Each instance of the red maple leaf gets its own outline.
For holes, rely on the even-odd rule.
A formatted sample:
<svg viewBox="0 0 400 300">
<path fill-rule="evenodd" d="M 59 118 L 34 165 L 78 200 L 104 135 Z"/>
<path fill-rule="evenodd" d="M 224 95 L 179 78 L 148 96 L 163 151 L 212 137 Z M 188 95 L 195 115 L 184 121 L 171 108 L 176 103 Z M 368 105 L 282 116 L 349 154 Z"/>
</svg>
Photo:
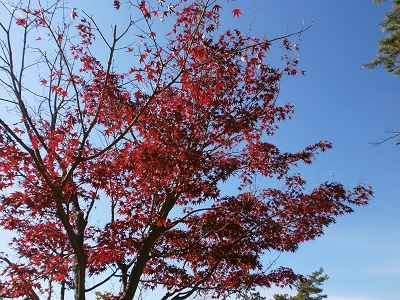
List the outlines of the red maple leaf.
<svg viewBox="0 0 400 300">
<path fill-rule="evenodd" d="M 26 19 L 24 18 L 16 18 L 16 24 L 22 26 L 26 25 Z"/>
<path fill-rule="evenodd" d="M 242 14 L 241 10 L 237 8 L 236 8 L 232 10 L 233 15 L 237 17 L 240 17 Z"/>
<path fill-rule="evenodd" d="M 140 82 L 144 81 L 143 80 L 143 78 L 141 74 L 139 73 L 138 72 L 135 76 L 136 80 Z"/>
<path fill-rule="evenodd" d="M 120 1 L 115 0 L 114 2 L 113 0 L 113 5 L 116 10 L 119 10 L 121 5 L 120 2 Z"/>
<path fill-rule="evenodd" d="M 140 56 L 139 62 L 142 62 L 140 63 L 144 62 L 144 61 L 148 55 L 147 53 L 142 53 Z"/>
<path fill-rule="evenodd" d="M 134 97 L 136 98 L 140 98 L 142 95 L 142 91 L 140 90 L 138 90 L 134 92 Z"/>
<path fill-rule="evenodd" d="M 46 24 L 46 22 L 44 18 L 40 18 L 37 20 L 37 24 L 43 26 L 47 25 Z"/>
<path fill-rule="evenodd" d="M 213 6 L 212 10 L 215 12 L 218 12 L 221 8 L 222 10 L 222 6 L 221 6 L 217 4 Z"/>
<path fill-rule="evenodd" d="M 36 16 L 43 13 L 44 11 L 44 9 L 42 8 L 38 8 L 40 9 L 36 9 L 35 12 L 34 10 L 32 14 L 35 16 Z"/>
</svg>

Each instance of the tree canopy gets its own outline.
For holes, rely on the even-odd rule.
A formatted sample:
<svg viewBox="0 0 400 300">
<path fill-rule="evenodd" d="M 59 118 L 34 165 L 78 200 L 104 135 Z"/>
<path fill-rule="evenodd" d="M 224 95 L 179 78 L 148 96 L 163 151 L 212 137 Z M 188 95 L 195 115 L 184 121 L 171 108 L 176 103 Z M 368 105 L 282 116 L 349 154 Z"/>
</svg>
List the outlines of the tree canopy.
<svg viewBox="0 0 400 300">
<path fill-rule="evenodd" d="M 114 0 L 109 9 L 131 11 L 124 28 L 113 26 L 111 32 L 103 31 L 98 19 L 60 0 L 44 2 L 33 1 L 3 2 L 0 23 L 0 111 L 0 228 L 14 232 L 10 256 L 0 255 L 0 298 L 49 299 L 67 299 L 84 300 L 90 293 L 102 299 L 132 300 L 142 293 L 162 286 L 165 292 L 161 299 L 186 299 L 193 296 L 223 298 L 243 288 L 281 286 L 294 283 L 300 276 L 287 267 L 274 267 L 265 264 L 265 256 L 272 252 L 297 251 L 299 244 L 318 237 L 340 215 L 351 213 L 355 205 L 366 205 L 372 193 L 370 186 L 360 185 L 347 189 L 339 182 L 325 182 L 315 187 L 308 187 L 304 178 L 292 169 L 300 163 L 311 164 L 317 154 L 331 148 L 331 144 L 323 140 L 292 152 L 281 151 L 270 139 L 278 128 L 278 123 L 291 117 L 294 111 L 293 105 L 278 100 L 280 78 L 301 73 L 298 57 L 289 37 L 250 37 L 239 30 L 221 26 L 223 3 L 212 0 L 175 1 L 168 5 L 162 1 L 131 1 L 129 5 Z M 271 44 L 281 43 L 282 60 L 273 65 L 269 58 Z M 280 182 L 280 189 L 272 185 L 254 189 L 253 183 L 259 177 Z M 222 184 L 233 177 L 237 185 L 234 193 L 224 194 Z M 241 8 L 234 8 L 229 15 L 234 21 L 242 15 Z"/>
</svg>

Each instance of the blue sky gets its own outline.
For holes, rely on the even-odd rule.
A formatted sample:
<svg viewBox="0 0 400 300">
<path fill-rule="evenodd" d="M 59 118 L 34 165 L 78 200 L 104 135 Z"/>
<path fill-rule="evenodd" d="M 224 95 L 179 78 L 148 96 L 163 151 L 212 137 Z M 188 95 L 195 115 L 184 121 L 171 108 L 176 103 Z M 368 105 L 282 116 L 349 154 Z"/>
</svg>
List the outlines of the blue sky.
<svg viewBox="0 0 400 300">
<path fill-rule="evenodd" d="M 374 188 L 375 197 L 369 206 L 356 209 L 355 213 L 338 219 L 338 223 L 327 229 L 323 237 L 305 244 L 294 254 L 283 254 L 277 263 L 290 266 L 300 273 L 309 274 L 322 266 L 330 278 L 324 285 L 324 291 L 330 300 L 399 300 L 400 288 L 400 194 L 399 188 L 400 170 L 400 147 L 392 140 L 378 147 L 371 146 L 369 142 L 385 137 L 388 130 L 399 131 L 400 79 L 386 73 L 381 68 L 373 71 L 362 68 L 362 63 L 372 60 L 376 52 L 378 40 L 383 37 L 378 24 L 383 20 L 384 13 L 390 10 L 391 1 L 378 6 L 367 0 L 346 0 L 328 1 L 307 0 L 253 1 L 246 1 L 240 26 L 251 24 L 254 35 L 267 34 L 269 38 L 300 29 L 304 18 L 306 25 L 314 22 L 312 28 L 303 34 L 300 41 L 296 38 L 291 39 L 300 45 L 299 55 L 301 66 L 307 71 L 305 76 L 283 79 L 281 86 L 280 101 L 291 102 L 297 107 L 293 120 L 282 123 L 276 138 L 277 143 L 284 149 L 297 149 L 321 139 L 330 140 L 334 146 L 332 150 L 319 156 L 313 165 L 299 168 L 311 187 L 324 181 L 334 179 L 350 187 L 360 182 L 371 184 Z M 262 291 L 269 299 L 274 292 L 283 292 L 275 289 Z M 240 0 L 232 4 L 240 7 Z"/>
<path fill-rule="evenodd" d="M 362 182 L 374 186 L 375 197 L 369 206 L 356 209 L 354 214 L 339 218 L 337 224 L 328 228 L 324 236 L 314 241 L 302 245 L 296 254 L 282 254 L 276 265 L 291 266 L 298 273 L 309 274 L 322 266 L 330 277 L 323 286 L 329 300 L 397 300 L 400 294 L 400 162 L 400 147 L 392 140 L 378 147 L 372 147 L 369 143 L 386 136 L 386 130 L 400 131 L 399 113 L 400 109 L 400 77 L 395 77 L 379 69 L 372 71 L 362 68 L 362 63 L 372 60 L 377 48 L 377 41 L 383 37 L 379 27 L 385 12 L 390 10 L 391 1 L 378 6 L 367 0 L 338 0 L 332 1 L 310 0 L 237 0 L 227 4 L 223 14 L 230 26 L 246 31 L 251 27 L 250 35 L 261 36 L 266 34 L 270 39 L 300 29 L 304 19 L 305 25 L 315 23 L 300 39 L 293 37 L 291 42 L 300 44 L 299 56 L 301 67 L 306 70 L 306 76 L 287 77 L 282 81 L 279 101 L 293 103 L 296 107 L 296 112 L 292 120 L 281 123 L 274 141 L 285 150 L 295 151 L 324 138 L 332 143 L 335 148 L 319 156 L 313 166 L 300 166 L 299 170 L 312 187 L 327 180 L 336 180 L 350 187 Z M 94 6 L 95 0 L 79 4 L 77 0 L 70 2 L 77 7 L 85 10 L 96 18 L 107 18 L 112 24 L 119 13 L 114 11 L 108 1 L 101 5 Z M 230 10 L 235 7 L 242 8 L 243 16 L 234 19 Z M 283 293 L 277 289 L 260 291 L 270 300 L 273 293 Z M 0 244 L 0 252 L 4 249 Z"/>
</svg>

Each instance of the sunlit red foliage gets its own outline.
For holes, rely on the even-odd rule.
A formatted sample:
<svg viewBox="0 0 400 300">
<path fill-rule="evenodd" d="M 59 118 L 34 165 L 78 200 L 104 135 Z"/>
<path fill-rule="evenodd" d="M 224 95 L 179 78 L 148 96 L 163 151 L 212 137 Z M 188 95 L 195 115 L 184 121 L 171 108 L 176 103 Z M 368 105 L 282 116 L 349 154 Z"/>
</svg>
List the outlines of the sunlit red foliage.
<svg viewBox="0 0 400 300">
<path fill-rule="evenodd" d="M 117 30 L 107 43 L 108 60 L 94 57 L 93 50 L 100 44 L 94 37 L 105 36 L 91 19 L 70 18 L 60 1 L 48 9 L 14 7 L 26 15 L 24 23 L 17 18 L 17 25 L 42 26 L 40 30 L 46 30 L 55 54 L 36 50 L 40 58 L 27 56 L 21 58 L 23 65 L 29 65 L 29 58 L 37 68 L 15 69 L 11 59 L 15 40 L 4 30 L 0 36 L 4 46 L 1 58 L 9 75 L 9 86 L 4 87 L 10 99 L 1 98 L 14 119 L 0 116 L 0 226 L 17 234 L 10 245 L 19 263 L 1 256 L 0 297 L 23 297 L 36 300 L 43 294 L 61 298 L 65 289 L 72 289 L 76 300 L 85 300 L 85 295 L 113 279 L 113 286 L 120 286 L 103 295 L 102 299 L 133 299 L 140 289 L 150 289 L 163 285 L 167 290 L 162 299 L 185 299 L 194 295 L 222 298 L 244 287 L 288 285 L 300 277 L 288 268 L 265 265 L 264 255 L 270 252 L 296 251 L 300 244 L 323 234 L 323 229 L 335 221 L 335 217 L 352 212 L 355 205 L 366 205 L 371 195 L 371 188 L 360 185 L 348 191 L 341 183 L 327 182 L 313 188 L 306 188 L 306 181 L 291 168 L 301 163 L 311 164 L 316 154 L 332 147 L 330 143 L 321 141 L 293 153 L 281 151 L 269 138 L 277 129 L 277 122 L 290 118 L 294 110 L 291 104 L 278 104 L 279 82 L 284 75 L 296 75 L 299 62 L 288 39 L 281 38 L 286 52 L 283 66 L 272 66 L 268 58 L 271 42 L 263 38 L 250 38 L 239 31 L 220 28 L 222 4 L 214 1 L 177 1 L 167 6 L 163 1 L 141 1 L 130 7 L 138 18 L 118 34 Z M 169 18 L 174 24 L 168 34 L 158 33 L 150 18 Z M 265 186 L 254 189 L 253 181 L 260 177 L 269 178 L 273 183 L 279 181 L 280 189 Z M 233 178 L 236 185 L 227 196 L 224 192 L 224 182 Z M 130 57 L 123 63 L 124 69 L 113 68 L 118 55 Z M 25 39 L 35 41 L 38 32 L 25 30 Z M 60 13 L 68 16 L 59 24 L 51 24 Z M 123 38 L 133 37 L 129 46 L 117 44 Z M 131 34 L 131 28 L 144 25 L 141 34 Z M 25 81 L 29 72 L 40 69 L 40 75 L 31 73 L 32 82 Z M 28 53 L 29 42 L 18 46 L 23 53 Z M 231 18 L 241 16 L 241 9 L 234 9 Z M 61 295 L 55 296 L 55 285 L 61 285 Z M 113 1 L 112 5 L 119 10 L 121 2 Z"/>
</svg>

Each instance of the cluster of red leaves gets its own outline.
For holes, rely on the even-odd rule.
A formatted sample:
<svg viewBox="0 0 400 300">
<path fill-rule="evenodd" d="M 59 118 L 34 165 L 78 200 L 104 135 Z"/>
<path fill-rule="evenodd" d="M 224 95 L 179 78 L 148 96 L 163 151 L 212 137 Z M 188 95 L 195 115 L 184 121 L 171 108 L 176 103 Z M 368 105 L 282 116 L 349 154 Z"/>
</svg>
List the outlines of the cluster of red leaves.
<svg viewBox="0 0 400 300">
<path fill-rule="evenodd" d="M 35 283 L 32 279 L 33 276 L 35 278 L 34 272 L 35 272 L 34 268 L 29 268 L 22 265 L 14 264 L 10 264 L 5 270 L 11 275 L 8 282 L 0 282 L 0 297 L 15 299 L 20 297 L 24 297 L 24 299 L 37 299 L 35 294 L 32 288 L 39 288 L 41 284 Z M 9 285 L 11 282 L 14 288 L 10 291 Z"/>
<path fill-rule="evenodd" d="M 46 19 L 46 15 L 49 15 L 50 13 L 42 8 L 34 9 L 30 9 L 32 8 L 26 9 L 23 8 L 19 10 L 24 16 L 25 17 L 21 17 L 15 18 L 15 23 L 20 26 L 27 26 L 28 22 L 32 24 L 33 26 L 38 27 L 46 26 L 47 24 Z"/>
<path fill-rule="evenodd" d="M 44 88 L 49 88 L 57 109 L 25 116 L 14 130 L 1 122 L 0 147 L 0 188 L 5 192 L 0 197 L 0 227 L 20 233 L 13 243 L 14 250 L 27 262 L 5 268 L 2 275 L 16 280 L 1 288 L 0 293 L 21 296 L 21 289 L 44 291 L 40 283 L 52 276 L 52 280 L 66 283 L 71 289 L 77 272 L 73 257 L 80 261 L 79 267 L 91 277 L 107 276 L 112 268 L 117 270 L 121 283 L 121 293 L 103 296 L 108 299 L 132 299 L 132 287 L 139 284 L 142 274 L 147 279 L 142 282 L 147 289 L 162 285 L 169 289 L 164 299 L 175 297 L 182 299 L 196 293 L 208 293 L 218 298 L 245 286 L 289 285 L 299 277 L 288 268 L 265 271 L 262 256 L 267 250 L 296 251 L 299 244 L 321 235 L 325 226 L 334 222 L 336 216 L 352 212 L 352 205 L 365 205 L 372 193 L 368 187 L 359 186 L 348 191 L 340 183 L 324 183 L 307 193 L 302 177 L 289 171 L 299 162 L 310 164 L 317 153 L 332 148 L 328 142 L 322 141 L 294 153 L 281 152 L 278 147 L 266 141 L 277 130 L 277 123 L 290 117 L 294 110 L 290 104 L 276 105 L 280 79 L 285 74 L 296 75 L 298 60 L 287 55 L 285 64 L 281 69 L 271 66 L 267 59 L 270 44 L 268 40 L 243 36 L 240 31 L 226 31 L 216 37 L 219 24 L 221 5 L 205 6 L 198 1 L 163 8 L 163 0 L 155 8 L 147 1 L 141 1 L 137 8 L 147 20 L 151 15 L 174 16 L 176 20 L 164 48 L 153 42 L 157 35 L 153 31 L 139 36 L 141 47 L 127 47 L 125 55 L 136 55 L 139 62 L 124 73 L 117 73 L 94 57 L 91 50 L 95 35 L 90 21 L 82 20 L 76 27 L 79 42 L 70 46 L 76 72 L 52 69 L 48 79 L 39 79 Z M 255 175 L 284 181 L 284 189 L 265 188 L 250 194 L 249 188 Z M 241 183 L 237 196 L 223 196 L 220 184 L 235 175 Z M 110 213 L 106 220 L 91 223 L 92 211 L 105 206 Z M 291 50 L 290 41 L 283 39 L 284 48 Z M 64 35 L 58 32 L 54 39 L 59 42 Z M 114 7 L 120 9 L 120 1 L 113 1 Z M 233 15 L 239 17 L 242 11 L 235 9 Z M 8 192 L 9 187 L 18 187 L 18 191 Z"/>
</svg>

